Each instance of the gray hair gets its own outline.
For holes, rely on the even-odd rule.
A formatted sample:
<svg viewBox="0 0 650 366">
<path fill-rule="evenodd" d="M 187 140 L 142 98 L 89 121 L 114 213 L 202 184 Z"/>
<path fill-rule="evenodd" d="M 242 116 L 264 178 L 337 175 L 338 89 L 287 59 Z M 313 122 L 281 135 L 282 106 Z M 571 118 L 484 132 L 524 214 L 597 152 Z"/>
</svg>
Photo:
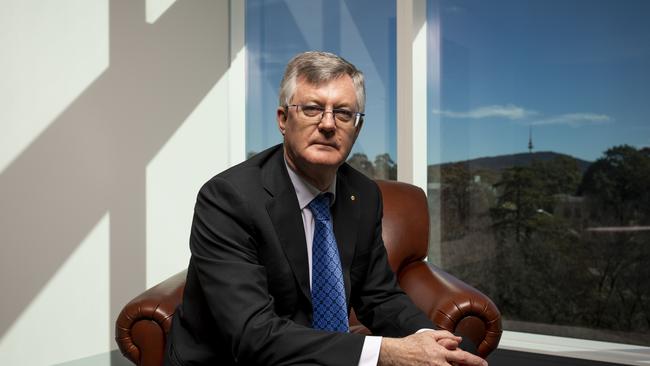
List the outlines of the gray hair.
<svg viewBox="0 0 650 366">
<path fill-rule="evenodd" d="M 299 77 L 303 78 L 309 83 L 315 85 L 321 85 L 345 75 L 350 76 L 355 86 L 357 101 L 357 107 L 359 111 L 363 111 L 365 107 L 365 86 L 363 73 L 352 64 L 340 57 L 332 53 L 316 51 L 309 51 L 294 56 L 287 65 L 283 78 L 280 85 L 279 102 L 280 106 L 285 106 L 290 104 L 296 88 L 296 82 Z"/>
</svg>

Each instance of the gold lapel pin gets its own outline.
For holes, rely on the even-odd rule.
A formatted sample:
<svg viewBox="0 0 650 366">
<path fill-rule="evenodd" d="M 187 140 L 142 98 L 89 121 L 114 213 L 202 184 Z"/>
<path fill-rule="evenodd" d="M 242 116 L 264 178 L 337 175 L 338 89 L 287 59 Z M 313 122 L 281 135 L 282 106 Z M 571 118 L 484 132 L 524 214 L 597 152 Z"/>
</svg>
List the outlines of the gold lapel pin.
<svg viewBox="0 0 650 366">
<path fill-rule="evenodd" d="M 356 199 L 355 195 L 351 195 L 350 198 L 352 201 L 355 201 Z"/>
</svg>

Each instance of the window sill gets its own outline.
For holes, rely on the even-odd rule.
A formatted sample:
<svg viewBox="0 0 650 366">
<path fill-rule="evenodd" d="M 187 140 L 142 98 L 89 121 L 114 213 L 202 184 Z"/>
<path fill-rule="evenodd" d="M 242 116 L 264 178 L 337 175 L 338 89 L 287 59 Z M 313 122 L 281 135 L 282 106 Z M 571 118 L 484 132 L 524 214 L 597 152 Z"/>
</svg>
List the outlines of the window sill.
<svg viewBox="0 0 650 366">
<path fill-rule="evenodd" d="M 615 363 L 626 365 L 633 365 L 650 366 L 650 347 L 588 340 L 510 331 L 504 331 L 499 345 L 499 349 L 544 354 L 556 356 Z"/>
</svg>

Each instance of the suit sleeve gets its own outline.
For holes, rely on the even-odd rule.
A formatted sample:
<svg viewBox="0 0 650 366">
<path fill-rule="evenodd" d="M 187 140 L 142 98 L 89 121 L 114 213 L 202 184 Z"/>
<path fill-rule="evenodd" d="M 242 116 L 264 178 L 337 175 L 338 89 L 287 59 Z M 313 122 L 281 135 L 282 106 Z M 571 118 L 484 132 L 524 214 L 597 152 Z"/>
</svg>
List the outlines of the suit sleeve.
<svg viewBox="0 0 650 366">
<path fill-rule="evenodd" d="M 414 333 L 418 330 L 424 328 L 436 329 L 431 321 L 410 299 L 398 285 L 395 274 L 390 267 L 387 254 L 382 237 L 382 223 L 383 209 L 381 197 L 377 187 L 376 210 L 373 217 L 374 227 L 370 246 L 365 254 L 360 255 L 361 259 L 354 267 L 360 267 L 361 271 L 357 268 L 353 268 L 353 271 L 359 272 L 362 279 L 356 290 L 357 295 L 353 299 L 353 306 L 360 322 L 370 329 L 376 335 L 398 337 L 403 337 Z"/>
<path fill-rule="evenodd" d="M 356 365 L 365 338 L 359 335 L 319 331 L 280 317 L 274 312 L 273 299 L 268 290 L 266 271 L 270 269 L 261 264 L 258 255 L 259 238 L 249 203 L 228 181 L 217 177 L 206 184 L 198 194 L 190 241 L 192 264 L 196 270 L 199 283 L 218 328 L 217 332 L 225 342 L 236 362 L 242 364 L 270 365 L 311 364 L 346 365 Z"/>
</svg>

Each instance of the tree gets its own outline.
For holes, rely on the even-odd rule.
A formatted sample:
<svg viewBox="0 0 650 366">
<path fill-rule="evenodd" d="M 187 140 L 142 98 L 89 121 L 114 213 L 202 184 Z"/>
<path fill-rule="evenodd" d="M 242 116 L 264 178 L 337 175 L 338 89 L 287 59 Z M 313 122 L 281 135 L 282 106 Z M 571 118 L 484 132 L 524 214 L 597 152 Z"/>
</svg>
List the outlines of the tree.
<svg viewBox="0 0 650 366">
<path fill-rule="evenodd" d="M 441 174 L 442 178 L 441 187 L 441 216 L 443 232 L 443 240 L 452 240 L 462 236 L 467 232 L 468 228 L 470 213 L 470 196 L 471 174 L 466 164 L 459 163 L 442 166 Z"/>
<path fill-rule="evenodd" d="M 501 181 L 495 185 L 500 192 L 497 202 L 497 206 L 492 210 L 495 230 L 502 235 L 514 234 L 514 240 L 518 243 L 529 238 L 532 231 L 532 219 L 540 214 L 552 212 L 554 199 L 545 192 L 544 182 L 540 179 L 540 175 L 534 167 L 514 167 L 504 171 Z"/>
<path fill-rule="evenodd" d="M 593 231 L 583 239 L 591 248 L 586 262 L 591 274 L 591 292 L 588 297 L 591 301 L 587 304 L 588 324 L 596 327 L 641 332 L 650 330 L 650 320 L 647 313 L 650 308 L 650 287 L 647 280 L 650 275 L 648 264 L 650 257 L 650 233 L 646 231 L 636 231 L 634 227 L 650 224 L 650 148 L 637 149 L 627 144 L 609 148 L 586 172 L 577 192 L 587 200 L 591 228 L 615 227 L 609 231 Z M 617 231 L 616 227 L 620 228 L 628 228 L 630 231 Z"/>
<path fill-rule="evenodd" d="M 577 160 L 567 156 L 560 156 L 548 161 L 533 161 L 532 166 L 533 170 L 537 176 L 537 179 L 540 179 L 543 186 L 543 190 L 546 195 L 567 194 L 572 195 L 576 193 L 582 177 Z"/>
<path fill-rule="evenodd" d="M 368 159 L 367 155 L 362 153 L 355 153 L 350 157 L 348 158 L 347 163 L 364 174 L 370 178 L 375 178 L 375 169 L 372 163 Z"/>
<path fill-rule="evenodd" d="M 397 180 L 397 166 L 388 153 L 384 153 L 376 156 L 374 164 L 375 168 L 375 178 L 382 179 Z"/>
<path fill-rule="evenodd" d="M 646 148 L 640 150 L 628 145 L 620 145 L 607 150 L 604 155 L 589 167 L 579 187 L 579 194 L 588 197 L 594 214 L 592 220 L 603 225 L 631 225 L 648 224 L 650 216 L 650 168 L 650 149 Z"/>
<path fill-rule="evenodd" d="M 577 308 L 578 299 L 566 295 L 579 292 L 586 279 L 580 270 L 572 261 L 583 248 L 576 245 L 577 234 L 562 217 L 553 215 L 558 194 L 573 194 L 578 186 L 580 174 L 575 160 L 561 157 L 545 162 L 534 161 L 530 166 L 513 167 L 505 170 L 500 181 L 495 185 L 498 191 L 497 205 L 491 210 L 497 243 L 497 255 L 493 270 L 498 283 L 495 296 L 504 313 L 510 318 L 551 323 L 572 321 L 573 315 L 565 309 Z M 574 281 L 565 281 L 570 277 Z"/>
</svg>

